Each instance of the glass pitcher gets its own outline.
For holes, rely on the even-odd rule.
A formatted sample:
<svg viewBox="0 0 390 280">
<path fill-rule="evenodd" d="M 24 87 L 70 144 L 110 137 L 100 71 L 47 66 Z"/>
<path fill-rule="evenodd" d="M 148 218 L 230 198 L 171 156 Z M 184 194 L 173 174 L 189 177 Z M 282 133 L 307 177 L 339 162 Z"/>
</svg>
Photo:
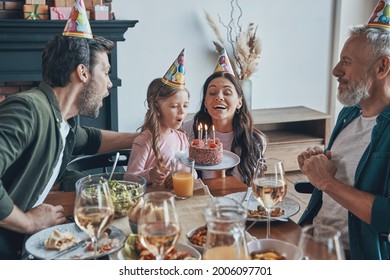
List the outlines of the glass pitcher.
<svg viewBox="0 0 390 280">
<path fill-rule="evenodd" d="M 224 197 L 211 198 L 205 209 L 205 217 L 207 224 L 207 233 L 203 256 L 203 259 L 208 260 L 241 260 L 249 259 L 248 251 L 245 233 L 245 223 L 247 216 L 247 209 L 237 202 L 232 199 Z"/>
</svg>

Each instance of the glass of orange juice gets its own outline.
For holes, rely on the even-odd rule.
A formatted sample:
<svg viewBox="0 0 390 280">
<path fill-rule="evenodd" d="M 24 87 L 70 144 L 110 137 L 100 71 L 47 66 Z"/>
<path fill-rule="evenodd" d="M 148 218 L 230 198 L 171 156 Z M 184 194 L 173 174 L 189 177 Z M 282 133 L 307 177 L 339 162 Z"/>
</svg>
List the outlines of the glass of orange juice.
<svg viewBox="0 0 390 280">
<path fill-rule="evenodd" d="M 179 158 L 171 160 L 171 168 L 173 183 L 173 191 L 175 198 L 180 199 L 185 199 L 189 198 L 193 196 L 194 180 L 194 170 L 195 160 L 192 158 Z"/>
</svg>

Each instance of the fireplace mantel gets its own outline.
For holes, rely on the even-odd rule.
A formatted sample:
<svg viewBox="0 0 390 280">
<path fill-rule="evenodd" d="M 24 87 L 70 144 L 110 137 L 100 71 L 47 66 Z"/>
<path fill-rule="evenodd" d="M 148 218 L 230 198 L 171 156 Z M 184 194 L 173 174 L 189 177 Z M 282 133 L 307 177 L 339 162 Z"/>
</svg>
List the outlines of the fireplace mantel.
<svg viewBox="0 0 390 280">
<path fill-rule="evenodd" d="M 42 80 L 41 69 L 41 58 L 43 49 L 46 43 L 58 34 L 61 34 L 66 23 L 64 20 L 43 20 L 35 21 L 19 19 L 6 19 L 0 21 L 0 82 L 36 82 Z M 112 67 L 110 77 L 114 86 L 110 91 L 110 96 L 104 100 L 104 105 L 98 118 L 94 119 L 80 118 L 81 125 L 89 125 L 105 129 L 118 130 L 117 95 L 117 87 L 121 86 L 121 82 L 117 72 L 117 63 L 118 57 L 116 45 L 118 41 L 125 41 L 124 34 L 128 28 L 134 27 L 138 21 L 136 20 L 110 20 L 108 21 L 90 21 L 92 31 L 94 35 L 98 35 L 114 41 L 115 45 L 114 50 L 110 56 L 110 62 Z"/>
</svg>

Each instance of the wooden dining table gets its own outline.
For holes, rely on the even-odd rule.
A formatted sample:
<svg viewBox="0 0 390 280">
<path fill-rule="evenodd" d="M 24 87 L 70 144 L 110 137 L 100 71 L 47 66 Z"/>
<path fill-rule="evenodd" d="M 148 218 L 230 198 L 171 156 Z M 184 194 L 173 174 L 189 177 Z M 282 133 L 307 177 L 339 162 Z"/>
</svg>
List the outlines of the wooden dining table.
<svg viewBox="0 0 390 280">
<path fill-rule="evenodd" d="M 202 179 L 203 183 L 207 186 L 211 194 L 216 197 L 238 192 L 244 192 L 248 189 L 247 185 L 237 178 L 232 176 L 225 177 L 222 177 L 210 179 Z M 289 218 L 287 221 L 271 221 L 271 238 L 282 240 L 297 245 L 301 231 L 301 227 Z M 53 191 L 55 192 L 50 192 L 45 201 L 45 203 L 56 205 L 61 205 L 64 207 L 65 215 L 72 215 L 74 206 L 75 196 L 75 192 L 63 192 Z M 259 238 L 265 238 L 266 234 L 266 222 L 260 221 L 253 224 L 247 221 L 248 231 L 252 236 Z"/>
</svg>

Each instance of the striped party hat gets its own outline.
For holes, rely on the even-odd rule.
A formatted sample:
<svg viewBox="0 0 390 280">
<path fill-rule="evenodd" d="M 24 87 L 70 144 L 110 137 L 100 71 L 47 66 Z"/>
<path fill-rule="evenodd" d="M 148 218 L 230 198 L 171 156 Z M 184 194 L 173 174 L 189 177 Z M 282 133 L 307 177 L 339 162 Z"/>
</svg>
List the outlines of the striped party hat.
<svg viewBox="0 0 390 280">
<path fill-rule="evenodd" d="M 374 10 L 371 15 L 369 20 L 367 24 L 370 27 L 382 29 L 387 31 L 390 32 L 390 0 L 380 0 L 377 4 Z"/>
<path fill-rule="evenodd" d="M 162 79 L 162 82 L 172 87 L 177 88 L 181 88 L 181 89 L 185 88 L 185 49 L 183 49 L 180 53 L 177 58 L 173 63 L 165 74 Z"/>
<path fill-rule="evenodd" d="M 227 52 L 226 52 L 225 48 L 223 48 L 220 53 L 216 67 L 214 71 L 214 73 L 217 72 L 227 72 L 234 76 L 235 76 L 234 72 L 231 65 Z"/>
<path fill-rule="evenodd" d="M 68 20 L 66 25 L 62 34 L 64 36 L 78 37 L 83 38 L 87 38 L 92 39 L 93 37 L 89 21 L 87 15 L 84 2 L 83 0 L 76 0 L 71 12 L 70 17 Z"/>
</svg>

